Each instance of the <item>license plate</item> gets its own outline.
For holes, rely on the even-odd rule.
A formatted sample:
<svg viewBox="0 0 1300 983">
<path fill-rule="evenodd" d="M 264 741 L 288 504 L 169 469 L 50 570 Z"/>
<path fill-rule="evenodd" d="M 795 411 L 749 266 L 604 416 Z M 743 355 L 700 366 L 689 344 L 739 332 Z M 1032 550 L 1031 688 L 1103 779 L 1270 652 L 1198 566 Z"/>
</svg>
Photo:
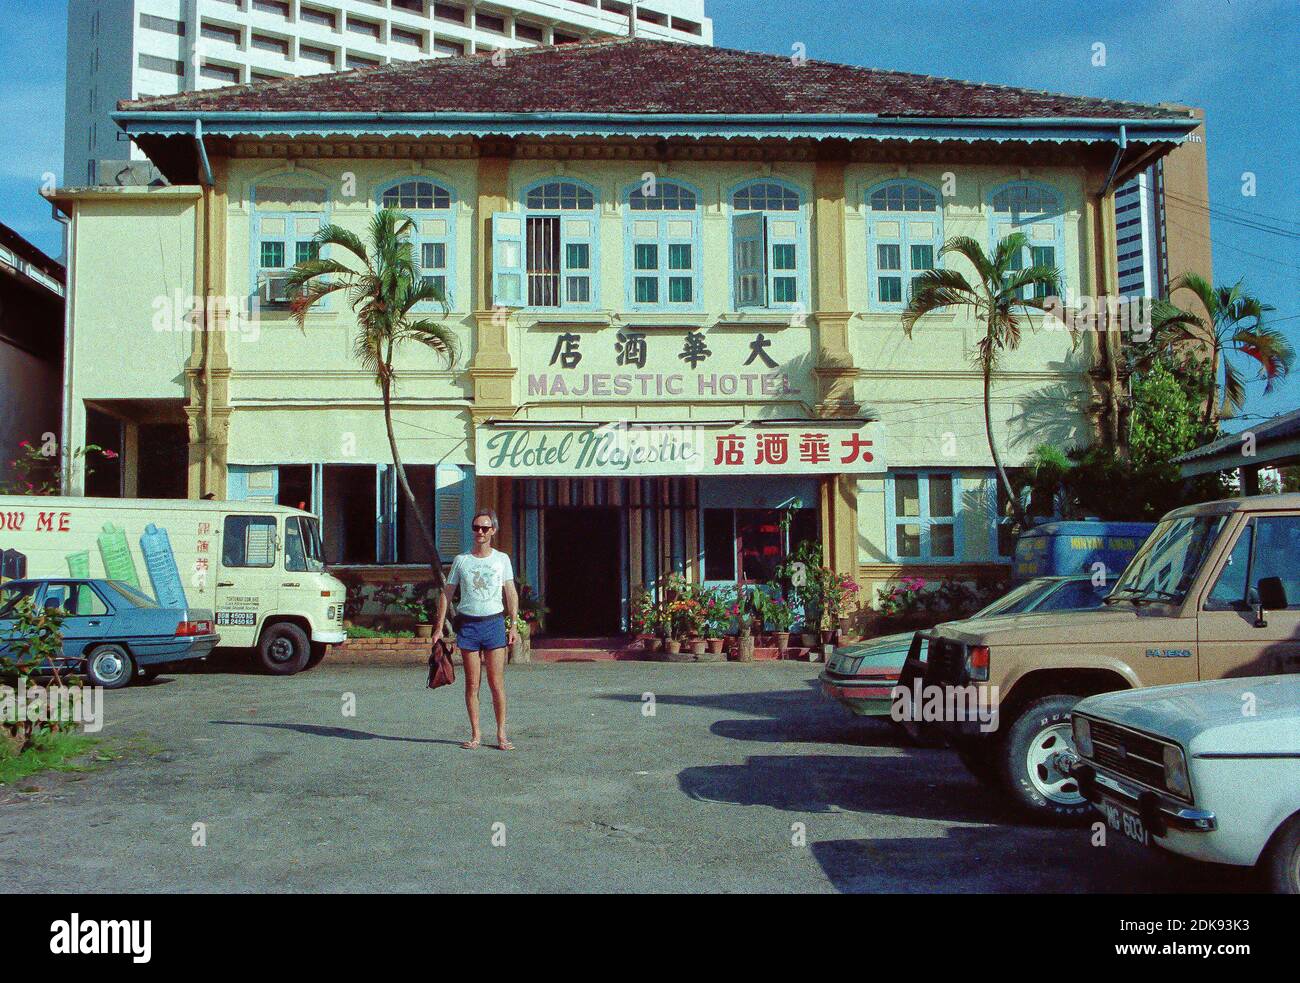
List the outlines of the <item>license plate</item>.
<svg viewBox="0 0 1300 983">
<path fill-rule="evenodd" d="M 1149 834 L 1140 816 L 1107 800 L 1103 800 L 1100 807 L 1111 829 L 1122 833 L 1129 838 L 1145 846 L 1150 846 Z"/>
</svg>

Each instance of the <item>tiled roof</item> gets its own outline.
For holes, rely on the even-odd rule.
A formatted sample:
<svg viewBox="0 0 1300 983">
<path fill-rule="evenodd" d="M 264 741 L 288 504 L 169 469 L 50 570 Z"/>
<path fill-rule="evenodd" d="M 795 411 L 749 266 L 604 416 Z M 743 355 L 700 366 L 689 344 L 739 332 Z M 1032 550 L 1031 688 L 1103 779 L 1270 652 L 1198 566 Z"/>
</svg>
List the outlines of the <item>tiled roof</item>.
<svg viewBox="0 0 1300 983">
<path fill-rule="evenodd" d="M 1188 463 L 1201 459 L 1216 456 L 1229 450 L 1240 454 L 1243 446 L 1242 433 L 1248 429 L 1255 438 L 1255 447 L 1261 448 L 1274 442 L 1292 439 L 1300 435 L 1300 410 L 1295 410 L 1272 418 L 1262 423 L 1244 428 L 1242 432 L 1234 433 L 1222 437 L 1172 458 L 1173 463 Z"/>
<path fill-rule="evenodd" d="M 454 113 L 807 114 L 869 114 L 927 118 L 1021 118 L 1184 119 L 1187 114 L 1151 105 L 1076 96 L 809 60 L 797 65 L 790 57 L 642 39 L 627 39 L 500 52 L 496 61 L 488 55 L 440 58 L 123 102 L 118 107 L 130 111 Z"/>
</svg>

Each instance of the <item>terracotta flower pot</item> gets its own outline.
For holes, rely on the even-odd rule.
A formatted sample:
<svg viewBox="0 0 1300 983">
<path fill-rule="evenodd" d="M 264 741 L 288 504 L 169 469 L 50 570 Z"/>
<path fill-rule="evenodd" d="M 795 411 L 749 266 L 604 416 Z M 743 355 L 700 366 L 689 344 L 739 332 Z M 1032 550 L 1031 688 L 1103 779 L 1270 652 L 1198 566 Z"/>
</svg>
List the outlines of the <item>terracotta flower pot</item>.
<svg viewBox="0 0 1300 983">
<path fill-rule="evenodd" d="M 803 632 L 801 635 L 801 639 L 802 647 L 810 649 L 815 647 L 818 643 L 818 634 L 811 632 Z"/>
<path fill-rule="evenodd" d="M 712 654 L 720 654 L 723 650 L 724 639 L 720 637 L 716 638 L 711 638 L 707 639 L 708 652 Z"/>
<path fill-rule="evenodd" d="M 776 644 L 779 651 L 784 652 L 789 646 L 791 633 L 787 631 L 778 631 L 773 634 L 775 634 Z"/>
<path fill-rule="evenodd" d="M 835 631 L 833 630 L 824 630 L 820 632 L 820 640 L 822 645 L 829 645 L 834 643 Z"/>
<path fill-rule="evenodd" d="M 426 639 L 432 638 L 433 628 L 431 624 L 420 623 L 415 626 L 415 638 Z"/>
<path fill-rule="evenodd" d="M 690 642 L 692 655 L 702 655 L 706 653 L 707 641 L 702 638 L 695 638 Z"/>
</svg>

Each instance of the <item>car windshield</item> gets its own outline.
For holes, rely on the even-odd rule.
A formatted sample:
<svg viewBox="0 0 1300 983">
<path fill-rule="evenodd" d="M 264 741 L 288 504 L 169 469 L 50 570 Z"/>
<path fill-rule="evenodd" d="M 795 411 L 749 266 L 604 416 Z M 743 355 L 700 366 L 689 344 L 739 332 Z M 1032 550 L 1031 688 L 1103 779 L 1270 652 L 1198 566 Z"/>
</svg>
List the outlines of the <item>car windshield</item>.
<svg viewBox="0 0 1300 983">
<path fill-rule="evenodd" d="M 144 608 L 159 608 L 158 604 L 146 595 L 123 582 L 108 581 L 107 586 L 113 591 L 135 607 Z"/>
<path fill-rule="evenodd" d="M 1228 515 L 1211 515 L 1189 516 L 1160 522 L 1122 574 L 1107 600 L 1181 602 L 1204 563 Z"/>
<path fill-rule="evenodd" d="M 25 583 L 6 586 L 0 590 L 0 618 L 12 618 L 16 607 L 19 601 L 24 598 L 32 598 L 39 585 L 36 583 Z"/>
<path fill-rule="evenodd" d="M 1049 579 L 1039 578 L 1027 582 L 1007 593 L 976 613 L 973 617 L 990 617 L 998 615 L 1019 613 L 1025 611 L 1051 590 L 1055 582 Z"/>
</svg>

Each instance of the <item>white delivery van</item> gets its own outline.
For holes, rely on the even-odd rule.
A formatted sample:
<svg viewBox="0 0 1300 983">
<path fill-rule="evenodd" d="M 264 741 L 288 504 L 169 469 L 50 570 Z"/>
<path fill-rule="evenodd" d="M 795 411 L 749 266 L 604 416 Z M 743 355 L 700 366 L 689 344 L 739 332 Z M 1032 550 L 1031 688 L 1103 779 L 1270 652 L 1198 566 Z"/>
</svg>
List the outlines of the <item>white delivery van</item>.
<svg viewBox="0 0 1300 983">
<path fill-rule="evenodd" d="M 273 675 L 289 675 L 320 662 L 327 644 L 343 642 L 345 585 L 325 571 L 318 521 L 315 515 L 288 507 L 251 502 L 24 496 L 0 496 L 0 580 L 55 577 L 98 578 L 125 582 L 167 607 L 199 607 L 212 609 L 222 646 L 250 649 L 262 668 Z"/>
</svg>

